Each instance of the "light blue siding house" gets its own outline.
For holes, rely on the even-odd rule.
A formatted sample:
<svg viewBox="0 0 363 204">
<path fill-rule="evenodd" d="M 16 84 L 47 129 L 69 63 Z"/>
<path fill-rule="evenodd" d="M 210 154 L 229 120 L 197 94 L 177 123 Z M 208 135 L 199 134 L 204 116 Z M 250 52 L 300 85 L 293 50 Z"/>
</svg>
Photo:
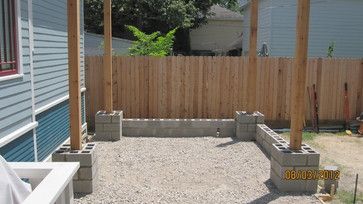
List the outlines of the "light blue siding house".
<svg viewBox="0 0 363 204">
<path fill-rule="evenodd" d="M 69 138 L 69 132 L 70 126 L 69 122 L 68 81 L 67 14 L 67 0 L 0 0 L 0 7 L 0 78 L 0 154 L 9 161 L 45 161 L 55 149 Z M 81 71 L 82 111 L 83 129 L 86 130 L 85 111 L 84 57 L 83 38 L 83 3 L 81 0 Z"/>
<path fill-rule="evenodd" d="M 310 22 L 309 45 L 309 57 L 326 57 L 329 45 L 334 41 L 335 47 L 333 57 L 349 57 L 358 58 L 363 57 L 363 0 L 311 0 Z M 296 22 L 296 10 L 297 0 L 259 0 L 259 13 L 258 48 L 259 50 L 264 42 L 267 44 L 270 56 L 285 56 L 289 57 L 294 56 L 295 52 Z M 243 27 L 243 51 L 246 55 L 249 50 L 249 30 L 250 12 L 249 1 L 245 0 L 240 0 L 240 4 L 244 9 L 244 13 L 245 19 Z"/>
</svg>

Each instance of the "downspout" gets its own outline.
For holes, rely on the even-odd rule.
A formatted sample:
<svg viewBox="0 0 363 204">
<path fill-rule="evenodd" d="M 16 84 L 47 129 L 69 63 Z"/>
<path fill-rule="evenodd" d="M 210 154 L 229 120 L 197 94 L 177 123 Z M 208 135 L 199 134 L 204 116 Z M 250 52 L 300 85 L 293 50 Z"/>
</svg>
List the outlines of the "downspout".
<svg viewBox="0 0 363 204">
<path fill-rule="evenodd" d="M 32 122 L 36 122 L 35 105 L 35 100 L 34 81 L 34 69 L 33 62 L 34 46 L 33 19 L 32 0 L 28 0 L 28 13 L 29 33 L 29 64 L 30 72 L 31 88 L 32 108 Z M 34 128 L 33 131 L 33 136 L 34 154 L 35 162 L 38 162 L 37 143 L 36 128 Z"/>
</svg>

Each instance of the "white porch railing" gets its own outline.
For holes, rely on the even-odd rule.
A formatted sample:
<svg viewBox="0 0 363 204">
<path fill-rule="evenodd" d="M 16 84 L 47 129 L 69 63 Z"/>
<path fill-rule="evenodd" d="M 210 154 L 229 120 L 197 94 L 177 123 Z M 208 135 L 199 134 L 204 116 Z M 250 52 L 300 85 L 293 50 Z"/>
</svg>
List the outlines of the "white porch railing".
<svg viewBox="0 0 363 204">
<path fill-rule="evenodd" d="M 10 166 L 13 168 L 20 178 L 29 179 L 33 189 L 32 193 L 28 196 L 24 202 L 24 204 L 54 204 L 52 203 L 61 204 L 69 204 L 73 203 L 73 177 L 76 173 L 79 168 L 79 163 L 75 162 L 75 163 L 68 162 L 64 163 L 57 163 L 45 162 L 39 163 L 13 162 L 15 163 L 9 162 Z"/>
</svg>

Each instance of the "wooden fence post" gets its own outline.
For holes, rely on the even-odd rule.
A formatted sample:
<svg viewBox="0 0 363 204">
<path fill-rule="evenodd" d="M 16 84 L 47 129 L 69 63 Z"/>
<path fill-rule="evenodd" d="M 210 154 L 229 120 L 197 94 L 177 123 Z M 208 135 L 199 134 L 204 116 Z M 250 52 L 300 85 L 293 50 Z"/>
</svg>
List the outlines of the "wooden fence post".
<svg viewBox="0 0 363 204">
<path fill-rule="evenodd" d="M 248 73 L 247 84 L 247 110 L 250 114 L 251 113 L 256 110 L 256 100 L 257 92 L 256 94 L 257 88 L 256 89 L 257 73 L 257 43 L 258 21 L 258 7 L 259 9 L 258 2 L 260 0 L 252 0 L 251 3 L 250 29 L 249 55 Z"/>
<path fill-rule="evenodd" d="M 69 66 L 68 70 L 69 74 L 69 89 L 70 121 L 70 129 L 71 137 L 70 135 L 71 148 L 74 150 L 79 150 L 82 148 L 81 137 L 82 139 L 81 126 L 81 102 L 80 79 L 80 4 L 79 0 L 68 0 L 67 4 L 68 10 L 68 60 Z"/>
<path fill-rule="evenodd" d="M 113 111 L 113 103 L 112 82 L 112 25 L 111 18 L 112 20 L 111 13 L 111 0 L 104 0 L 104 60 L 103 73 L 104 73 L 103 77 L 104 95 L 105 105 L 104 107 L 105 111 L 109 113 Z"/>
<path fill-rule="evenodd" d="M 306 83 L 307 61 L 308 48 L 309 26 L 310 4 L 310 0 L 298 0 L 297 14 L 296 33 L 296 40 L 295 63 L 292 72 L 291 101 L 291 123 L 290 148 L 296 150 L 301 150 L 303 124 L 305 101 L 305 87 Z"/>
</svg>

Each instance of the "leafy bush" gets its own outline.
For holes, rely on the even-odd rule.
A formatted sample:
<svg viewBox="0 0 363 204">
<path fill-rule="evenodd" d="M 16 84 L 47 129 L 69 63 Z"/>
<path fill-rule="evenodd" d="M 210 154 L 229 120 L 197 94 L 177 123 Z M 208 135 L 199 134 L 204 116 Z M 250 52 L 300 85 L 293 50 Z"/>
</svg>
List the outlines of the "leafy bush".
<svg viewBox="0 0 363 204">
<path fill-rule="evenodd" d="M 130 26 L 126 26 L 133 34 L 137 39 L 129 49 L 131 57 L 132 56 L 166 56 L 171 54 L 173 45 L 174 43 L 175 34 L 177 30 L 177 28 L 174 29 L 170 31 L 164 36 L 158 31 L 150 34 L 147 34 L 143 32 L 137 28 L 129 25 Z"/>
</svg>

